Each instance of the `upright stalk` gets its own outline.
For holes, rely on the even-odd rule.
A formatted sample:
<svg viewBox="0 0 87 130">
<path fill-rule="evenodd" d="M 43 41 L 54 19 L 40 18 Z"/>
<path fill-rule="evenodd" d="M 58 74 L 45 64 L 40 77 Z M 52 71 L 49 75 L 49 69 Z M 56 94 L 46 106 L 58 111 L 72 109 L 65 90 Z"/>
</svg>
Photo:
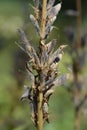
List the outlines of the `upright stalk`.
<svg viewBox="0 0 87 130">
<path fill-rule="evenodd" d="M 42 105 L 43 97 L 43 93 L 41 92 L 39 92 L 39 96 L 38 99 L 39 97 L 38 106 L 38 125 L 37 129 L 39 130 L 43 130 L 43 116 Z"/>
<path fill-rule="evenodd" d="M 80 130 L 80 110 L 78 109 L 79 110 L 75 110 L 75 123 L 74 130 Z"/>
<path fill-rule="evenodd" d="M 38 124 L 37 129 L 39 130 L 43 130 L 43 112 L 42 107 L 43 97 L 43 93 L 40 89 L 39 94 L 38 99 L 39 97 L 38 102 L 38 116 L 37 114 L 38 118 L 37 116 L 38 122 L 37 126 Z M 42 13 L 41 26 L 41 33 L 40 44 L 43 43 L 44 44 L 45 31 L 46 21 L 46 10 L 47 0 L 43 0 L 42 9 Z M 41 79 L 40 82 L 40 86 L 42 89 L 41 83 L 42 85 L 42 80 L 44 79 Z M 43 71 L 40 72 L 43 73 Z M 44 74 L 39 74 L 42 75 Z"/>
<path fill-rule="evenodd" d="M 43 0 L 42 3 L 38 0 L 34 0 L 35 6 L 36 7 L 33 7 L 36 12 L 36 16 L 30 14 L 30 19 L 36 30 L 40 38 L 38 52 L 37 52 L 31 44 L 26 35 L 22 29 L 19 29 L 19 31 L 24 48 L 19 45 L 20 48 L 27 53 L 29 57 L 29 61 L 26 64 L 26 69 L 31 80 L 31 87 L 29 87 L 25 85 L 25 93 L 22 95 L 21 100 L 28 98 L 31 111 L 31 118 L 33 122 L 37 129 L 38 130 L 43 130 L 43 125 L 45 121 L 48 123 L 49 123 L 49 107 L 48 102 L 50 97 L 53 93 L 55 89 L 55 87 L 61 84 L 62 84 L 62 80 L 63 80 L 67 77 L 65 76 L 61 76 L 60 78 L 58 72 L 59 74 L 58 66 L 60 61 L 61 61 L 64 48 L 66 47 L 66 45 L 62 45 L 55 51 L 54 52 L 54 48 L 56 44 L 56 40 L 54 39 L 47 43 L 46 42 L 47 39 L 52 30 L 54 21 L 55 21 L 58 14 L 61 8 L 61 2 L 56 5 L 54 5 L 55 0 L 49 0 L 47 3 L 47 0 Z M 61 79 L 61 83 L 60 81 Z"/>
<path fill-rule="evenodd" d="M 76 0 L 77 12 L 78 10 L 79 14 L 77 17 L 77 47 L 80 47 L 81 43 L 81 0 Z"/>
<path fill-rule="evenodd" d="M 79 14 L 77 17 L 77 42 L 76 45 L 77 43 L 77 48 L 76 49 L 78 53 L 78 51 L 81 46 L 81 0 L 76 0 L 77 12 L 78 10 Z M 80 130 L 80 107 L 79 110 L 76 106 L 75 111 L 75 125 L 74 128 L 75 126 L 74 130 Z M 78 78 L 79 72 L 77 72 L 76 75 L 77 78 L 75 82 L 76 82 L 75 84 L 77 85 L 77 82 L 80 82 L 79 80 L 81 79 Z M 78 58 L 77 56 L 77 62 L 78 60 L 79 56 Z M 76 86 L 77 87 L 78 89 L 78 86 Z M 78 92 L 79 94 L 79 89 Z"/>
</svg>

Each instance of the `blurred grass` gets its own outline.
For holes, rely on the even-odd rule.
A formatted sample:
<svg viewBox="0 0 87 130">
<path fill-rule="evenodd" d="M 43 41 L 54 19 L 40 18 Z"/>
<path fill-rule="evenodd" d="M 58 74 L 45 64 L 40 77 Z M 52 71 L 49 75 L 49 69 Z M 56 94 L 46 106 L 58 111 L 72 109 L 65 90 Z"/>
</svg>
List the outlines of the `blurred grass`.
<svg viewBox="0 0 87 130">
<path fill-rule="evenodd" d="M 0 0 L 0 16 L 1 14 L 4 15 L 6 17 L 18 16 L 21 15 L 21 6 L 20 2 L 15 0 L 16 1 L 12 0 Z"/>
<path fill-rule="evenodd" d="M 20 3 L 16 1 L 11 1 L 5 0 L 3 1 L 4 0 L 0 1 L 0 36 L 3 36 L 7 38 L 11 38 L 11 37 L 16 35 L 18 27 L 22 27 L 23 25 L 22 12 L 22 8 Z"/>
</svg>

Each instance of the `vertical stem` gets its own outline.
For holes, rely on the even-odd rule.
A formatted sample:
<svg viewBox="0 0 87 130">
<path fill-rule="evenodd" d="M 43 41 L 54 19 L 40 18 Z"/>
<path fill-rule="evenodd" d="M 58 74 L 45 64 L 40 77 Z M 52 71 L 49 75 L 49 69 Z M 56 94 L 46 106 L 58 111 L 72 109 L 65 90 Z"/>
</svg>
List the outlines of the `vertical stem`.
<svg viewBox="0 0 87 130">
<path fill-rule="evenodd" d="M 42 15 L 41 24 L 41 39 L 44 40 L 45 32 L 46 19 L 46 10 L 47 0 L 43 0 Z"/>
<path fill-rule="evenodd" d="M 37 116 L 38 122 L 37 126 L 38 124 L 37 129 L 38 130 L 43 130 L 43 113 L 42 106 L 43 98 L 43 94 L 41 90 L 39 90 L 38 101 L 38 115 Z M 41 31 L 40 44 L 43 43 L 44 44 L 45 31 L 46 23 L 46 10 L 47 0 L 43 0 L 42 9 L 42 13 L 41 26 Z M 42 87 L 42 83 L 43 79 L 42 78 L 38 80 L 40 80 L 40 87 Z M 40 73 L 39 71 L 40 75 L 43 75 L 42 72 L 43 74 L 42 70 Z M 41 55 L 42 58 L 42 51 L 40 51 Z M 41 45 L 40 50 L 42 50 L 42 46 Z M 41 63 L 43 63 L 42 61 Z"/>
<path fill-rule="evenodd" d="M 80 130 L 80 110 L 75 110 L 75 123 L 74 130 Z"/>
<path fill-rule="evenodd" d="M 81 43 L 81 0 L 76 0 L 77 12 L 78 10 L 79 14 L 77 17 L 77 48 L 76 48 L 78 52 L 79 47 L 80 49 Z M 75 119 L 74 130 L 80 130 L 80 109 L 75 109 Z M 78 88 L 77 83 L 78 81 L 79 83 L 78 74 L 80 72 L 77 72 L 74 76 L 76 79 L 74 79 L 77 89 Z M 78 61 L 78 57 L 79 58 L 78 56 L 76 60 Z M 79 96 L 78 94 L 77 96 Z M 76 65 L 75 64 L 75 66 L 76 66 Z M 78 78 L 76 78 L 76 77 L 77 77 Z"/>
<path fill-rule="evenodd" d="M 78 10 L 79 14 L 77 17 L 77 47 L 80 47 L 81 43 L 81 0 L 76 0 L 77 12 Z"/>
<path fill-rule="evenodd" d="M 38 107 L 38 128 L 36 129 L 41 130 L 43 130 L 43 116 L 42 105 L 43 97 L 43 93 L 41 92 L 39 92 L 39 96 Z"/>
</svg>

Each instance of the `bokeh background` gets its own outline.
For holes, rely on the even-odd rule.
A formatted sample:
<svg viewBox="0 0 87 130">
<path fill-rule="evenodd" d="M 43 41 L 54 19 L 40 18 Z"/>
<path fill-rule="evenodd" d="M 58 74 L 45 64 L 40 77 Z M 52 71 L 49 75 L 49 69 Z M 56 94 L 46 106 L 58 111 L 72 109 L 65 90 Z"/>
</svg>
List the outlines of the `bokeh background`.
<svg viewBox="0 0 87 130">
<path fill-rule="evenodd" d="M 25 68 L 25 62 L 27 61 L 27 57 L 24 52 L 22 52 L 16 43 L 20 43 L 20 37 L 18 33 L 18 28 L 23 28 L 25 31 L 29 39 L 34 45 L 36 47 L 38 46 L 38 42 L 39 40 L 38 36 L 35 31 L 34 28 L 29 19 L 29 14 L 33 11 L 30 5 L 30 2 L 32 5 L 32 0 L 0 0 L 0 130 L 26 130 L 30 129 L 32 130 L 36 129 L 33 125 L 30 116 L 30 110 L 28 104 L 28 102 L 21 102 L 20 99 L 24 89 L 23 87 L 25 83 L 29 86 L 30 81 L 26 73 Z M 50 117 L 50 124 L 45 124 L 44 126 L 44 130 L 73 130 L 74 128 L 74 107 L 73 103 L 71 99 L 71 95 L 62 87 L 58 87 L 52 97 L 49 103 L 50 111 L 49 109 Z M 76 28 L 76 16 L 70 16 L 66 15 L 66 10 L 71 9 L 76 10 L 76 0 L 62 0 L 62 8 L 55 23 L 56 29 L 51 33 L 49 39 L 55 38 L 59 41 L 57 46 L 64 43 L 69 45 L 71 44 L 64 32 L 65 28 L 70 27 Z M 87 0 L 83 0 L 81 1 L 82 9 L 82 33 L 85 34 L 87 33 Z M 66 50 L 64 55 L 63 60 L 60 66 L 60 72 L 62 73 L 66 73 L 67 69 L 66 64 L 70 64 L 71 60 L 69 55 Z M 85 108 L 85 114 L 81 114 L 81 120 L 80 127 L 81 125 L 81 130 L 87 130 L 87 112 Z M 87 60 L 86 60 L 84 73 L 87 74 Z"/>
</svg>

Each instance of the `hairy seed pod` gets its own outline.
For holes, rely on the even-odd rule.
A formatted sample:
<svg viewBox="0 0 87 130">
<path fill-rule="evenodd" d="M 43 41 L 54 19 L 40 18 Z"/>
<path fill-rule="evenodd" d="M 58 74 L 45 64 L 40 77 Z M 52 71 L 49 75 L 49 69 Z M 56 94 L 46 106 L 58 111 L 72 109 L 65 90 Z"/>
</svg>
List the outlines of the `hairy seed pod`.
<svg viewBox="0 0 87 130">
<path fill-rule="evenodd" d="M 25 85 L 24 84 L 25 92 L 24 93 L 21 97 L 21 101 L 22 101 L 27 98 L 28 98 L 28 97 L 30 94 L 30 88 Z"/>
<path fill-rule="evenodd" d="M 52 9 L 53 4 L 54 6 L 55 0 L 49 0 L 47 5 L 47 9 L 48 11 L 51 7 Z"/>
<path fill-rule="evenodd" d="M 62 54 L 63 50 L 68 46 L 66 45 L 62 45 L 50 56 L 49 60 L 49 64 L 52 64 L 56 57 L 61 56 L 58 54 Z"/>
<path fill-rule="evenodd" d="M 47 53 L 49 54 L 53 51 L 54 47 L 56 44 L 56 39 L 54 39 L 47 44 L 45 46 Z"/>
<path fill-rule="evenodd" d="M 59 53 L 61 54 L 57 54 L 59 55 L 55 57 L 52 62 L 50 66 L 51 68 L 55 70 L 58 66 L 58 65 L 62 58 L 62 53 Z"/>
<path fill-rule="evenodd" d="M 35 17 L 31 14 L 30 17 L 31 22 L 32 22 L 35 27 L 37 32 L 39 35 L 40 37 L 40 31 L 41 33 L 40 28 L 38 22 Z"/>
<path fill-rule="evenodd" d="M 47 102 L 44 102 L 43 105 L 43 113 L 48 113 L 48 106 Z"/>
<path fill-rule="evenodd" d="M 52 17 L 57 16 L 61 8 L 61 3 L 59 3 L 53 7 L 49 10 L 48 9 L 47 15 L 49 19 L 54 18 Z"/>
<path fill-rule="evenodd" d="M 47 26 L 52 26 L 55 21 L 57 17 L 55 16 L 53 17 L 49 19 L 48 19 L 46 27 Z"/>
<path fill-rule="evenodd" d="M 47 91 L 44 96 L 47 100 L 48 99 L 50 95 L 51 96 L 53 94 L 54 90 L 52 89 L 51 89 Z"/>
<path fill-rule="evenodd" d="M 45 35 L 45 39 L 47 39 L 50 33 L 53 29 L 54 27 L 50 25 L 48 25 L 47 27 L 46 25 Z"/>
</svg>

